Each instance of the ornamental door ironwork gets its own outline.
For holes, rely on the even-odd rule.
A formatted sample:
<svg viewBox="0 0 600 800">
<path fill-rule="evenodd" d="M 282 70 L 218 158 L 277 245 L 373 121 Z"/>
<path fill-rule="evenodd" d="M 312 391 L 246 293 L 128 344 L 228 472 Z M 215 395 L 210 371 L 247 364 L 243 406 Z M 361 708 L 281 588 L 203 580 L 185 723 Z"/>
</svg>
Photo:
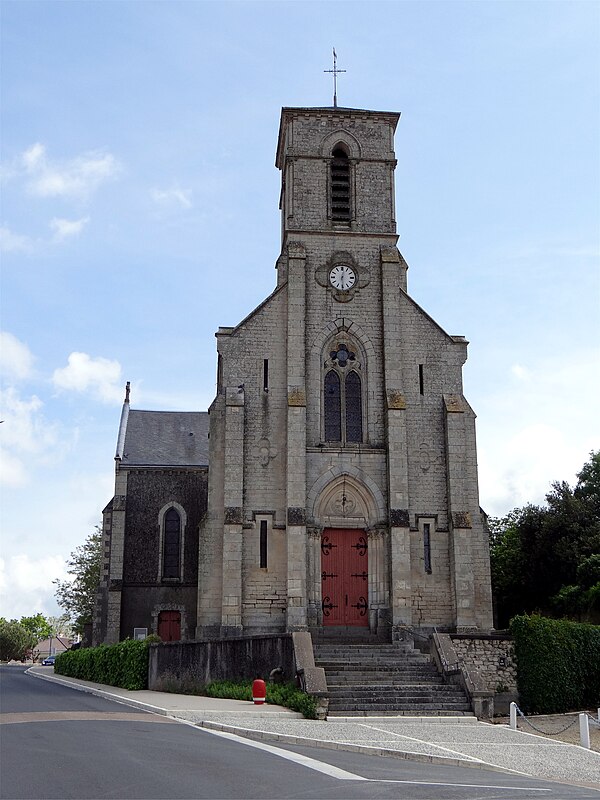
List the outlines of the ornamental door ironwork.
<svg viewBox="0 0 600 800">
<path fill-rule="evenodd" d="M 331 626 L 368 626 L 368 543 L 366 534 L 363 530 L 349 529 L 330 529 L 323 530 L 321 541 L 321 568 L 323 624 Z"/>
</svg>

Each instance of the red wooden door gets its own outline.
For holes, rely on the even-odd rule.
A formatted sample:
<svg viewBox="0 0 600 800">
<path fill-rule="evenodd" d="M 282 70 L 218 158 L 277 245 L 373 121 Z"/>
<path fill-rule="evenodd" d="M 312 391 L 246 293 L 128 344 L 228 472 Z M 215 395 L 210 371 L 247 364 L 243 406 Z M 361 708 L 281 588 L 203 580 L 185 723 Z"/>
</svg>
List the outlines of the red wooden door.
<svg viewBox="0 0 600 800">
<path fill-rule="evenodd" d="M 158 624 L 158 634 L 163 641 L 179 641 L 181 638 L 181 615 L 179 611 L 163 611 L 159 613 Z"/>
<path fill-rule="evenodd" d="M 350 529 L 324 529 L 321 543 L 322 595 L 323 624 L 334 626 L 368 626 L 368 546 L 366 533 L 362 530 Z"/>
</svg>

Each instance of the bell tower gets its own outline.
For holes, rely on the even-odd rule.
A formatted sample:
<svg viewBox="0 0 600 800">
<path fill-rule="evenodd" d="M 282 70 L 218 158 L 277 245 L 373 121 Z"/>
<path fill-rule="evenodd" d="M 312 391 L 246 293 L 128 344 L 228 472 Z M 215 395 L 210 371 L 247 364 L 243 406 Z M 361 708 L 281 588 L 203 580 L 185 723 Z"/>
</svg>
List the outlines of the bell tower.
<svg viewBox="0 0 600 800">
<path fill-rule="evenodd" d="M 280 206 L 282 215 L 283 247 L 288 234 L 304 232 L 376 233 L 392 235 L 396 233 L 394 198 L 394 171 L 396 163 L 392 139 L 401 114 L 338 108 L 284 108 L 281 115 L 276 164 L 282 172 L 282 188 Z"/>
<path fill-rule="evenodd" d="M 479 508 L 473 413 L 462 395 L 462 366 L 466 358 L 466 340 L 446 334 L 407 294 L 407 265 L 397 248 L 394 136 L 400 114 L 335 107 L 282 109 L 275 165 L 281 170 L 281 252 L 277 261 L 277 285 L 273 293 L 237 326 L 218 329 L 219 384 L 211 415 L 208 507 L 201 534 L 197 636 L 321 629 L 333 625 L 362 627 L 384 638 L 398 635 L 402 627 L 472 630 L 491 627 L 489 556 Z"/>
</svg>

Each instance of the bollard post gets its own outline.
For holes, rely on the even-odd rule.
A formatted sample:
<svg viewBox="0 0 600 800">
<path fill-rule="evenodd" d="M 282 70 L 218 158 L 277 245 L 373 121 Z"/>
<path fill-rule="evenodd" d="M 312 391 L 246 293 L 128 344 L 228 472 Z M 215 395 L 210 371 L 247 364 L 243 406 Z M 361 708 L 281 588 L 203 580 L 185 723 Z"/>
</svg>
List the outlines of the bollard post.
<svg viewBox="0 0 600 800">
<path fill-rule="evenodd" d="M 589 729 L 589 724 L 588 717 L 586 713 L 579 713 L 579 723 L 581 746 L 591 750 Z"/>
<path fill-rule="evenodd" d="M 517 704 L 514 702 L 510 702 L 510 720 L 509 725 L 512 730 L 517 730 Z"/>
<path fill-rule="evenodd" d="M 260 705 L 265 703 L 266 697 L 266 685 L 264 680 L 260 679 L 254 679 L 252 686 L 253 701 L 255 705 Z"/>
</svg>

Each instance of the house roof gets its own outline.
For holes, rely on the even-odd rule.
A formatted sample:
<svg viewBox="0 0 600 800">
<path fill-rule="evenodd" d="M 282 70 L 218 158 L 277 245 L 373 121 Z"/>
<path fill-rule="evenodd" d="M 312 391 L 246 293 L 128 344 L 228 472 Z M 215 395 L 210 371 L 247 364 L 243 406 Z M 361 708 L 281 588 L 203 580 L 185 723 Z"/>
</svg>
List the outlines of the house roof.
<svg viewBox="0 0 600 800">
<path fill-rule="evenodd" d="M 209 420 L 208 412 L 180 412 L 131 410 L 126 402 L 127 410 L 122 416 L 116 455 L 115 457 L 123 467 L 144 466 L 158 467 L 163 466 L 208 466 L 208 442 Z"/>
</svg>

